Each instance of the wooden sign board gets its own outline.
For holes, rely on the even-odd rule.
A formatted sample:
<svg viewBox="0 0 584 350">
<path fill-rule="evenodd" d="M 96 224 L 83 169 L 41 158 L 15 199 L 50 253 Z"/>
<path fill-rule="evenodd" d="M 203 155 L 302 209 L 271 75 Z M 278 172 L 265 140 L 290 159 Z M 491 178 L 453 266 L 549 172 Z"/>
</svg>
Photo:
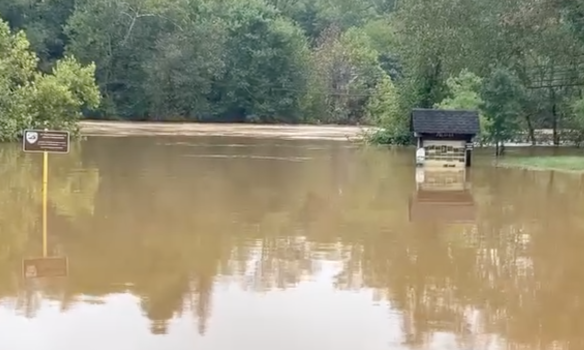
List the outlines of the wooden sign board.
<svg viewBox="0 0 584 350">
<path fill-rule="evenodd" d="M 44 258 L 37 258 L 23 259 L 23 274 L 24 278 L 28 279 L 48 277 L 66 277 L 68 274 L 68 259 L 65 257 L 46 257 Z"/>
<path fill-rule="evenodd" d="M 66 131 L 44 130 L 25 130 L 23 137 L 23 148 L 24 152 L 37 152 L 60 153 L 68 153 L 70 146 L 70 133 Z"/>
</svg>

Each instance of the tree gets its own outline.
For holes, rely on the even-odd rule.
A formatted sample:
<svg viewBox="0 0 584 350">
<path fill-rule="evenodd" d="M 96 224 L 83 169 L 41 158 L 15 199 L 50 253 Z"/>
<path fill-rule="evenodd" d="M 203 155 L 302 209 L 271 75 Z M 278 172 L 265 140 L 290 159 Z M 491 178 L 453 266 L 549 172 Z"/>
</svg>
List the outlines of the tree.
<svg viewBox="0 0 584 350">
<path fill-rule="evenodd" d="M 369 142 L 400 145 L 411 143 L 411 136 L 408 127 L 408 116 L 407 105 L 405 105 L 402 97 L 388 75 L 384 75 L 376 86 L 365 107 L 367 121 L 381 128 L 368 134 Z"/>
<path fill-rule="evenodd" d="M 234 0 L 215 6 L 216 13 L 227 21 L 228 31 L 226 42 L 222 56 L 225 64 L 225 74 L 214 81 L 209 99 L 215 104 L 214 114 L 219 121 L 231 121 L 294 122 L 300 118 L 300 101 L 306 92 L 307 76 L 307 66 L 309 55 L 307 40 L 300 28 L 288 19 L 279 17 L 276 9 L 260 0 L 251 0 L 246 3 Z"/>
<path fill-rule="evenodd" d="M 526 132 L 534 145 L 539 129 L 553 129 L 554 144 L 560 144 L 574 113 L 570 103 L 581 94 L 584 77 L 582 68 L 584 52 L 583 0 L 511 0 L 507 1 L 411 0 L 406 1 L 384 0 L 188 0 L 70 0 L 56 1 L 0 0 L 0 11 L 14 32 L 23 30 L 38 58 L 36 65 L 47 74 L 59 59 L 71 54 L 84 64 L 95 62 L 96 78 L 103 100 L 98 111 L 85 114 L 90 117 L 136 120 L 169 120 L 310 123 L 362 123 L 369 119 L 365 108 L 385 73 L 399 91 L 400 107 L 405 111 L 413 107 L 431 108 L 438 104 L 448 108 L 474 100 L 470 94 L 454 92 L 451 81 L 469 71 L 482 78 L 490 76 L 495 67 L 506 66 L 528 90 L 521 109 L 518 133 Z"/>
<path fill-rule="evenodd" d="M 483 102 L 479 93 L 483 79 L 468 70 L 464 69 L 457 77 L 452 77 L 448 78 L 446 84 L 449 91 L 449 96 L 444 99 L 441 103 L 435 105 L 435 108 L 444 109 L 455 109 L 478 110 Z M 483 113 L 479 111 L 480 123 L 481 128 L 479 138 L 486 141 L 489 137 L 487 131 L 488 127 L 487 126 L 488 121 L 485 117 Z"/>
<path fill-rule="evenodd" d="M 81 118 L 83 109 L 94 109 L 98 107 L 100 102 L 100 95 L 94 79 L 95 65 L 82 66 L 72 56 L 68 56 L 56 62 L 51 74 L 36 73 L 34 82 L 27 90 L 27 95 L 30 100 L 28 112 L 36 126 L 46 125 L 56 128 L 61 128 L 77 132 L 77 123 Z"/>
<path fill-rule="evenodd" d="M 311 89 L 309 94 L 311 114 L 318 116 L 319 121 L 330 123 L 359 123 L 364 121 L 365 109 L 365 104 L 384 74 L 378 60 L 379 54 L 372 46 L 369 36 L 359 28 L 353 28 L 344 33 L 340 32 L 339 28 L 331 27 L 324 31 L 312 56 L 312 74 Z"/>
<path fill-rule="evenodd" d="M 38 59 L 32 51 L 24 33 L 20 31 L 15 34 L 11 34 L 6 22 L 0 21 L 0 140 L 14 140 L 18 138 L 24 129 L 32 127 L 44 127 L 59 128 L 76 131 L 76 123 L 80 118 L 82 109 L 94 109 L 99 105 L 100 97 L 94 78 L 95 65 L 90 65 L 83 67 L 73 57 L 67 57 L 62 60 L 58 61 L 50 74 L 40 73 L 36 68 Z"/>
<path fill-rule="evenodd" d="M 434 107 L 445 109 L 478 109 L 482 101 L 479 95 L 482 79 L 471 72 L 467 70 L 463 70 L 457 77 L 452 77 L 448 78 L 446 84 L 449 90 L 449 97 L 447 97 Z"/>
<path fill-rule="evenodd" d="M 44 72 L 49 72 L 56 60 L 62 57 L 66 45 L 67 37 L 63 31 L 63 25 L 73 9 L 75 1 L 71 0 L 50 0 L 40 1 L 12 0 L 0 0 L 0 14 L 3 14 L 5 18 L 13 30 L 23 30 L 28 38 L 32 48 L 36 53 L 39 58 L 39 67 Z"/>
<path fill-rule="evenodd" d="M 404 72 L 410 86 L 414 103 L 417 107 L 430 108 L 444 98 L 447 92 L 445 81 L 449 76 L 458 74 L 463 68 L 469 68 L 474 71 L 480 71 L 480 66 L 484 64 L 488 56 L 480 60 L 479 55 L 482 51 L 476 47 L 476 42 L 483 42 L 482 37 L 486 31 L 480 31 L 490 19 L 485 13 L 485 5 L 477 1 L 467 1 L 463 4 L 458 1 L 452 0 L 432 1 L 412 0 L 400 2 L 396 13 L 392 20 L 396 44 L 399 56 L 403 62 Z"/>
<path fill-rule="evenodd" d="M 572 111 L 571 118 L 569 118 L 568 123 L 569 128 L 572 135 L 572 139 L 577 146 L 580 146 L 583 141 L 584 143 L 584 98 L 577 98 L 570 102 L 570 106 Z"/>
<path fill-rule="evenodd" d="M 525 91 L 518 78 L 505 68 L 496 68 L 492 74 L 485 79 L 481 88 L 480 96 L 483 101 L 480 107 L 485 116 L 489 122 L 486 129 L 490 136 L 491 140 L 496 146 L 496 155 L 499 156 L 504 152 L 504 142 L 512 138 L 519 129 L 519 122 L 522 106 L 522 102 L 525 97 Z"/>
<path fill-rule="evenodd" d="M 390 20 L 385 18 L 368 21 L 363 27 L 363 31 L 369 36 L 372 47 L 374 49 L 378 52 L 378 60 L 381 67 L 391 78 L 392 80 L 396 81 L 403 78 L 403 71 L 402 62 L 399 61 L 395 32 L 394 34 L 394 29 L 391 25 Z"/>
<path fill-rule="evenodd" d="M 398 92 L 389 76 L 385 75 L 376 86 L 371 97 L 369 99 L 365 108 L 367 120 L 373 124 L 377 124 L 389 129 L 396 130 L 400 130 L 405 126 L 401 117 L 402 116 Z"/>
<path fill-rule="evenodd" d="M 143 88 L 147 77 L 144 70 L 144 64 L 151 55 L 158 36 L 175 28 L 176 24 L 166 18 L 166 11 L 173 11 L 175 7 L 162 1 L 138 1 L 83 0 L 79 2 L 64 25 L 64 30 L 69 39 L 66 52 L 76 57 L 83 63 L 95 62 L 97 79 L 104 98 L 100 116 L 114 116 L 132 119 L 145 118 L 148 114 L 148 100 Z"/>
<path fill-rule="evenodd" d="M 213 82 L 222 78 L 226 72 L 225 52 L 228 38 L 228 20 L 217 18 L 214 13 L 214 9 L 204 4 L 196 7 L 185 7 L 184 11 L 198 19 L 193 21 L 189 20 L 181 21 L 180 27 L 175 27 L 159 35 L 154 44 L 153 51 L 144 61 L 141 67 L 144 71 L 145 77 L 143 88 L 148 104 L 148 114 L 154 119 L 171 120 L 176 118 L 190 120 L 203 120 L 213 113 L 213 106 L 208 97 L 212 95 L 214 89 Z"/>
</svg>

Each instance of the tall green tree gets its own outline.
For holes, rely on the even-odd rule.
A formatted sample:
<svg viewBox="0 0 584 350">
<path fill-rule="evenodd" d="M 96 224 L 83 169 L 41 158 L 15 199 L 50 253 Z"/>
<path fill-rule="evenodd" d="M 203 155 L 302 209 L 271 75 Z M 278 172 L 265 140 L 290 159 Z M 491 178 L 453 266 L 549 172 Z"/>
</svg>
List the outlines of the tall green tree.
<svg viewBox="0 0 584 350">
<path fill-rule="evenodd" d="M 484 80 L 481 90 L 480 95 L 483 102 L 480 107 L 489 122 L 485 128 L 490 136 L 491 140 L 496 146 L 496 156 L 501 155 L 504 151 L 504 142 L 510 140 L 519 130 L 522 105 L 522 101 L 525 97 L 525 91 L 519 79 L 511 72 L 505 68 L 496 68 L 493 73 Z"/>
<path fill-rule="evenodd" d="M 308 44 L 302 31 L 292 21 L 279 17 L 275 8 L 260 0 L 254 0 L 246 3 L 232 1 L 217 5 L 216 10 L 227 22 L 228 31 L 224 53 L 225 73 L 215 81 L 209 98 L 215 105 L 215 113 L 221 121 L 236 121 L 293 122 L 299 118 L 299 101 L 305 93 L 307 81 Z"/>
<path fill-rule="evenodd" d="M 480 90 L 482 85 L 483 79 L 468 70 L 463 70 L 458 76 L 448 78 L 446 84 L 448 88 L 448 96 L 438 104 L 435 105 L 435 108 L 444 109 L 455 109 L 478 110 L 483 103 L 483 101 L 480 95 Z M 487 125 L 489 121 L 482 112 L 479 113 L 480 121 L 480 131 L 479 138 L 486 141 L 489 137 L 487 132 L 488 128 Z"/>
<path fill-rule="evenodd" d="M 373 48 L 370 37 L 358 27 L 342 33 L 338 27 L 331 27 L 324 31 L 312 56 L 312 75 L 310 95 L 312 114 L 319 116 L 317 120 L 328 123 L 360 123 L 365 121 L 365 104 L 383 77 L 384 73 L 378 61 L 379 53 Z"/>
<path fill-rule="evenodd" d="M 145 118 L 148 114 L 148 102 L 143 88 L 146 77 L 142 63 L 151 55 L 158 34 L 165 32 L 175 24 L 169 23 L 164 12 L 173 8 L 164 6 L 166 2 L 133 0 L 134 1 L 84 0 L 78 3 L 65 26 L 65 32 L 69 38 L 67 52 L 77 57 L 84 63 L 95 62 L 97 69 L 96 74 L 104 99 L 102 114 L 109 116 L 118 116 L 126 118 Z"/>
<path fill-rule="evenodd" d="M 371 97 L 369 98 L 365 108 L 367 120 L 373 124 L 376 124 L 392 130 L 401 130 L 407 126 L 403 117 L 403 115 L 408 115 L 401 109 L 399 94 L 390 77 L 386 75 L 384 75 L 377 85 Z"/>
</svg>

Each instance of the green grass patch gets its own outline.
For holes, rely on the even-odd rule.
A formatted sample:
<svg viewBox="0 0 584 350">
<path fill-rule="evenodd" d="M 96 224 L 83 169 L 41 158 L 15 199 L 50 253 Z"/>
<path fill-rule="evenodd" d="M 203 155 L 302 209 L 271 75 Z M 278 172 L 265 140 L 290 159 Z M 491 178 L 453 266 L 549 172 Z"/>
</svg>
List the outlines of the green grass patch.
<svg viewBox="0 0 584 350">
<path fill-rule="evenodd" d="M 584 172 L 584 156 L 580 157 L 576 156 L 542 156 L 540 157 L 507 157 L 498 161 L 497 165 L 507 167 L 513 167 L 538 170 L 552 170 L 574 172 Z"/>
</svg>

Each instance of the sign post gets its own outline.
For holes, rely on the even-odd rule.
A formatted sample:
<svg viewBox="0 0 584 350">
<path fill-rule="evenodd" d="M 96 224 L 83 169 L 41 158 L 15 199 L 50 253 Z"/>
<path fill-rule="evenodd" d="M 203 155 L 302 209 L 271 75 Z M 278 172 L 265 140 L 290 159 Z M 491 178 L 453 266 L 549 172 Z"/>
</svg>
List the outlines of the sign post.
<svg viewBox="0 0 584 350">
<path fill-rule="evenodd" d="M 61 276 L 64 270 L 66 274 L 68 264 L 66 258 L 48 258 L 47 237 L 47 218 L 48 196 L 48 181 L 49 159 L 49 153 L 57 153 L 64 154 L 69 153 L 70 145 L 70 133 L 66 131 L 45 130 L 25 130 L 23 137 L 23 152 L 43 153 L 42 182 L 42 229 L 43 251 L 43 259 L 25 259 L 23 262 L 23 274 L 27 278 L 54 276 Z M 55 260 L 60 267 L 55 268 Z M 52 268 L 43 268 L 47 264 Z"/>
<path fill-rule="evenodd" d="M 43 257 L 47 257 L 47 215 L 48 193 L 48 152 L 44 151 L 43 154 L 43 166 L 42 173 L 43 171 L 42 190 L 42 221 L 43 253 Z"/>
</svg>

